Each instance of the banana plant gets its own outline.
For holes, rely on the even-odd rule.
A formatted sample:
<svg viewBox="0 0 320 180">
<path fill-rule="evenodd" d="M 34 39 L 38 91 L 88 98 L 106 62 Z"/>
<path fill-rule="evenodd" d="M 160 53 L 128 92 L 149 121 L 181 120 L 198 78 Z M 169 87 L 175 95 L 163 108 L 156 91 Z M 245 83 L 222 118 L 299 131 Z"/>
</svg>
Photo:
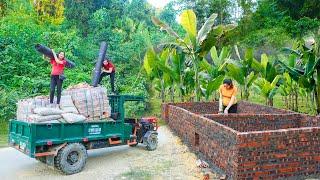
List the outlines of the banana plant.
<svg viewBox="0 0 320 180">
<path fill-rule="evenodd" d="M 240 85 L 243 92 L 243 95 L 241 92 L 241 98 L 248 100 L 248 99 L 250 95 L 250 88 L 255 80 L 256 80 L 258 76 L 258 72 L 253 69 L 252 67 L 253 63 L 258 64 L 258 63 L 254 58 L 254 56 L 253 49 L 246 49 L 245 54 L 243 58 L 241 58 L 237 46 L 235 46 L 235 51 L 238 58 L 238 60 L 232 60 L 227 66 L 227 74 L 237 81 L 239 85 Z"/>
<path fill-rule="evenodd" d="M 257 89 L 261 95 L 265 98 L 266 105 L 273 106 L 273 98 L 277 92 L 278 88 L 277 84 L 281 77 L 281 75 L 277 75 L 273 80 L 274 81 L 270 82 L 264 78 L 259 78 L 253 83 L 255 84 Z"/>
<path fill-rule="evenodd" d="M 287 108 L 296 111 L 298 111 L 298 95 L 299 91 L 303 88 L 299 88 L 298 84 L 293 80 L 287 72 L 284 72 L 282 76 L 281 84 L 279 87 L 279 93 L 284 97 L 284 101 Z"/>
<path fill-rule="evenodd" d="M 158 54 L 154 51 L 153 47 L 149 47 L 145 55 L 144 59 L 144 63 L 143 65 L 146 72 L 148 76 L 151 81 L 158 79 L 160 83 L 161 95 L 162 102 L 166 101 L 165 100 L 165 86 L 166 84 L 165 79 L 171 72 L 167 65 L 169 54 L 170 53 L 168 49 L 166 49 L 162 51 Z"/>
<path fill-rule="evenodd" d="M 285 50 L 289 52 L 291 57 L 289 62 L 285 62 L 279 61 L 279 63 L 290 75 L 292 79 L 298 82 L 299 86 L 313 92 L 316 102 L 316 108 L 317 114 L 320 114 L 320 48 L 319 44 L 320 42 L 319 37 L 320 39 L 320 34 L 312 39 L 311 43 L 307 41 L 302 41 L 294 44 L 292 48 L 286 48 Z"/>
<path fill-rule="evenodd" d="M 277 92 L 279 86 L 278 83 L 282 76 L 278 74 L 278 71 L 276 67 L 276 61 L 271 61 L 266 54 L 262 54 L 260 62 L 256 61 L 253 61 L 252 66 L 260 75 L 260 78 L 256 79 L 254 83 L 258 91 L 261 95 L 265 97 L 266 101 L 266 105 L 273 106 L 273 98 L 274 96 Z"/>
<path fill-rule="evenodd" d="M 168 42 L 169 46 L 174 47 L 182 50 L 190 61 L 191 61 L 190 66 L 193 70 L 195 74 L 194 77 L 194 81 L 195 85 L 194 92 L 197 101 L 199 101 L 201 94 L 200 90 L 199 71 L 199 67 L 200 63 L 204 56 L 208 53 L 212 46 L 216 44 L 223 35 L 236 27 L 232 24 L 228 25 L 221 25 L 215 26 L 214 24 L 217 14 L 212 14 L 200 29 L 201 30 L 197 31 L 197 19 L 195 13 L 191 10 L 184 10 L 180 16 L 180 23 L 186 32 L 186 37 L 182 38 L 170 27 L 155 17 L 152 17 L 152 20 L 155 25 L 159 26 L 161 30 L 165 30 L 167 33 L 175 38 L 175 42 Z"/>
<path fill-rule="evenodd" d="M 200 66 L 201 88 L 203 94 L 207 101 L 213 95 L 213 91 L 214 93 L 219 88 L 222 83 L 225 76 L 225 68 L 227 64 L 230 60 L 230 49 L 224 46 L 219 54 L 215 46 L 213 46 L 210 51 L 211 58 L 213 62 L 213 64 L 208 63 L 208 62 L 205 58 L 200 62 Z"/>
<path fill-rule="evenodd" d="M 170 60 L 169 67 L 171 70 L 170 78 L 171 78 L 173 85 L 176 84 L 177 84 L 179 91 L 179 95 L 180 99 L 183 103 L 184 100 L 184 97 L 186 93 L 186 89 L 184 85 L 185 74 L 185 56 L 182 52 L 175 49 L 172 49 L 170 56 L 171 62 Z M 170 93 L 173 94 L 173 92 Z"/>
</svg>

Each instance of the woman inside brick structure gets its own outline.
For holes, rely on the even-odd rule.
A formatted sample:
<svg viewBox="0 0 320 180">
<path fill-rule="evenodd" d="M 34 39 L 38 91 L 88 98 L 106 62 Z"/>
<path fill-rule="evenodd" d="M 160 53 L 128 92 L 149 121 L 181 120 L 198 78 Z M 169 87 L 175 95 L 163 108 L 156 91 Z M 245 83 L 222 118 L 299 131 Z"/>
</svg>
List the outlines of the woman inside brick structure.
<svg viewBox="0 0 320 180">
<path fill-rule="evenodd" d="M 57 56 L 53 49 L 52 50 L 54 57 L 55 58 L 50 59 L 50 63 L 52 64 L 51 78 L 50 85 L 50 106 L 53 107 L 57 107 L 53 105 L 55 90 L 56 88 L 57 90 L 57 106 L 59 106 L 61 97 L 62 85 L 64 78 L 65 80 L 64 72 L 64 68 L 67 62 L 66 63 L 64 52 L 62 51 L 61 50 L 58 54 L 58 58 Z"/>
<path fill-rule="evenodd" d="M 219 102 L 219 113 L 225 113 L 223 114 L 233 113 L 237 113 L 237 102 L 236 97 L 237 91 L 237 87 L 234 86 L 232 80 L 230 79 L 226 79 L 223 81 L 223 85 L 220 86 L 219 91 L 220 95 Z"/>
</svg>

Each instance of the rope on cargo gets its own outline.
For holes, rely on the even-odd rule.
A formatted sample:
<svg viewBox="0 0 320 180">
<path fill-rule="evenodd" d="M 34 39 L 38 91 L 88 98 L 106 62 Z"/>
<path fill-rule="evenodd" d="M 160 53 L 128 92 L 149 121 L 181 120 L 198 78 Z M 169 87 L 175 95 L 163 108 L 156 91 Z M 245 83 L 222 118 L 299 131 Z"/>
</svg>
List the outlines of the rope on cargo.
<svg viewBox="0 0 320 180">
<path fill-rule="evenodd" d="M 94 104 L 93 106 L 92 92 L 90 91 L 89 90 L 91 101 L 91 105 L 93 118 L 94 121 L 94 115 L 95 117 L 94 110 L 94 106 L 93 108 Z"/>
<path fill-rule="evenodd" d="M 86 90 L 84 88 L 83 90 L 85 98 L 86 105 L 87 117 L 89 116 L 88 105 L 87 99 Z"/>
<path fill-rule="evenodd" d="M 101 101 L 100 100 L 101 96 L 100 98 L 101 94 L 99 92 L 98 95 L 99 102 L 100 112 L 100 120 L 102 118 L 103 110 L 101 107 Z M 103 102 L 103 101 L 102 100 L 102 102 Z"/>
</svg>

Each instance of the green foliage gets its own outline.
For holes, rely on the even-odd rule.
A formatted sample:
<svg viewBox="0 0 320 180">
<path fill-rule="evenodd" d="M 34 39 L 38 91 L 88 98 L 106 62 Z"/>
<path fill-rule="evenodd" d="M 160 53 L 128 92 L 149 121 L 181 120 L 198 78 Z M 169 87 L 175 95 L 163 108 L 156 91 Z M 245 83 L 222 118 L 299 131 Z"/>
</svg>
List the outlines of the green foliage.
<svg viewBox="0 0 320 180">
<path fill-rule="evenodd" d="M 238 50 L 237 46 L 235 46 L 235 50 L 239 60 L 238 61 L 232 60 L 227 66 L 227 70 L 228 75 L 235 79 L 239 84 L 242 88 L 242 90 L 244 94 L 243 99 L 248 100 L 250 94 L 250 88 L 254 81 L 257 79 L 258 75 L 261 71 L 257 70 L 254 69 L 255 64 L 259 64 L 258 63 L 254 58 L 254 54 L 253 49 L 246 49 L 244 57 L 241 58 Z"/>
<path fill-rule="evenodd" d="M 193 69 L 194 73 L 194 84 L 195 82 L 194 93 L 197 101 L 201 100 L 200 99 L 201 93 L 201 87 L 199 76 L 199 66 L 203 58 L 214 45 L 220 40 L 221 36 L 232 30 L 235 26 L 231 24 L 227 25 L 222 25 L 214 26 L 214 23 L 213 23 L 217 16 L 216 14 L 212 14 L 206 21 L 199 31 L 197 31 L 197 19 L 195 13 L 191 10 L 184 10 L 180 16 L 180 22 L 185 31 L 186 31 L 186 35 L 184 39 L 181 39 L 179 35 L 172 30 L 168 25 L 162 22 L 157 18 L 153 16 L 153 22 L 162 29 L 166 30 L 169 35 L 173 36 L 176 40 L 168 43 L 168 46 L 172 46 L 178 50 L 182 50 L 189 62 L 189 66 Z"/>
<path fill-rule="evenodd" d="M 285 49 L 290 53 L 289 59 L 289 63 L 283 62 L 279 62 L 282 66 L 289 74 L 291 78 L 297 82 L 299 86 L 309 91 L 313 92 L 316 101 L 317 109 L 317 113 L 320 114 L 320 95 L 319 97 L 320 89 L 320 58 L 320 32 L 311 37 L 310 37 L 303 41 L 295 43 L 292 48 Z"/>
<path fill-rule="evenodd" d="M 1 75 L 0 82 L 1 94 L 7 95 L 1 98 L 0 104 L 1 110 L 0 119 L 7 120 L 14 117 L 17 100 L 22 98 L 39 95 L 44 95 L 48 94 L 49 86 L 50 65 L 43 56 L 35 51 L 34 46 L 37 43 L 44 44 L 57 51 L 61 50 L 65 51 L 67 58 L 75 62 L 78 66 L 74 69 L 66 69 L 65 73 L 67 77 L 63 84 L 64 87 L 82 82 L 91 83 L 92 70 L 99 50 L 99 45 L 102 40 L 106 40 L 109 45 L 108 52 L 108 56 L 112 58 L 116 67 L 116 87 L 121 94 L 127 94 L 144 95 L 148 100 L 149 96 L 150 87 L 148 82 L 141 71 L 142 58 L 147 45 L 156 42 L 160 42 L 168 37 L 157 31 L 154 27 L 150 27 L 151 21 L 151 16 L 154 15 L 154 10 L 144 0 L 122 1 L 75 1 L 65 0 L 62 8 L 60 1 L 56 4 L 52 4 L 48 1 L 35 1 L 36 5 L 27 1 L 17 0 L 13 2 L 4 0 L 5 4 L 0 3 L 1 9 L 0 24 L 0 61 Z M 102 82 L 109 89 L 109 80 L 107 79 Z M 134 106 L 131 111 L 140 110 Z M 64 17 L 60 14 L 64 8 Z M 5 12 L 1 7 L 6 7 Z M 45 2 L 43 5 L 39 2 Z"/>
<path fill-rule="evenodd" d="M 286 43 L 289 43 L 291 39 L 285 31 L 284 29 L 274 28 L 267 28 L 269 29 L 258 30 L 260 31 L 255 31 L 246 36 L 247 37 L 239 42 L 245 44 L 246 47 L 253 47 L 265 50 L 265 51 L 278 49 L 286 45 Z"/>
<path fill-rule="evenodd" d="M 64 17 L 63 12 L 64 12 L 64 8 L 63 3 L 64 5 L 64 0 L 55 0 L 53 4 L 51 0 L 30 0 L 34 7 L 38 17 L 41 21 L 48 22 L 54 24 L 61 24 L 63 21 Z"/>
<path fill-rule="evenodd" d="M 219 14 L 218 15 L 219 19 L 217 19 L 217 23 L 219 24 L 230 23 L 231 17 L 231 12 L 230 10 L 234 4 L 234 2 L 227 0 L 211 1 L 213 0 L 177 0 L 173 1 L 175 5 L 179 7 L 181 11 L 188 9 L 192 9 L 194 11 L 198 18 L 198 22 L 197 27 L 201 27 L 205 22 L 208 17 L 213 13 Z"/>
</svg>

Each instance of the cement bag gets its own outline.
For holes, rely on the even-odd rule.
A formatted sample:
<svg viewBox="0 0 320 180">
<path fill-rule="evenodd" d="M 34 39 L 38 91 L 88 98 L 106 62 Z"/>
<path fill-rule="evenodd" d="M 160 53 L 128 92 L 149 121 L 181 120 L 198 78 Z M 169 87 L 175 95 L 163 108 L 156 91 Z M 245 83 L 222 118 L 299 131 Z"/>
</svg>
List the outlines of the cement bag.
<svg viewBox="0 0 320 180">
<path fill-rule="evenodd" d="M 73 123 L 85 121 L 87 119 L 82 115 L 70 113 L 65 113 L 63 114 L 62 115 L 63 119 L 67 122 L 69 123 Z"/>
<path fill-rule="evenodd" d="M 71 96 L 69 95 L 65 95 L 67 96 L 61 96 L 60 104 L 60 108 L 63 107 L 74 107 L 74 104 Z"/>
<path fill-rule="evenodd" d="M 36 114 L 43 115 L 41 116 L 56 115 L 60 115 L 64 112 L 62 110 L 55 108 L 39 107 L 37 108 L 36 108 L 32 111 Z"/>
<path fill-rule="evenodd" d="M 111 108 L 108 101 L 107 92 L 105 88 L 103 87 L 93 87 L 89 86 L 86 84 L 79 84 L 67 89 L 67 90 L 63 91 L 62 95 L 71 95 L 75 105 L 80 114 L 84 116 L 89 119 L 101 119 L 105 118 L 110 117 L 111 112 Z"/>
<path fill-rule="evenodd" d="M 73 102 L 72 97 L 69 95 L 64 95 L 66 96 L 62 96 L 61 99 L 60 103 L 60 107 L 64 114 L 65 113 L 73 113 L 77 114 L 79 113 Z"/>
<path fill-rule="evenodd" d="M 43 116 L 36 114 L 31 114 L 30 116 L 29 114 L 28 120 L 27 118 L 28 122 L 36 122 L 34 123 L 43 122 L 57 120 L 61 118 L 61 115 L 53 115 Z"/>
<path fill-rule="evenodd" d="M 61 107 L 61 109 L 63 112 L 64 113 L 70 113 L 79 114 L 78 110 L 74 107 Z"/>
<path fill-rule="evenodd" d="M 27 121 L 29 115 L 34 114 L 33 111 L 35 108 L 40 107 L 46 107 L 50 104 L 49 102 L 49 98 L 46 96 L 37 96 L 37 97 L 26 99 L 19 100 L 17 104 L 17 113 L 16 111 L 17 120 Z"/>
</svg>

